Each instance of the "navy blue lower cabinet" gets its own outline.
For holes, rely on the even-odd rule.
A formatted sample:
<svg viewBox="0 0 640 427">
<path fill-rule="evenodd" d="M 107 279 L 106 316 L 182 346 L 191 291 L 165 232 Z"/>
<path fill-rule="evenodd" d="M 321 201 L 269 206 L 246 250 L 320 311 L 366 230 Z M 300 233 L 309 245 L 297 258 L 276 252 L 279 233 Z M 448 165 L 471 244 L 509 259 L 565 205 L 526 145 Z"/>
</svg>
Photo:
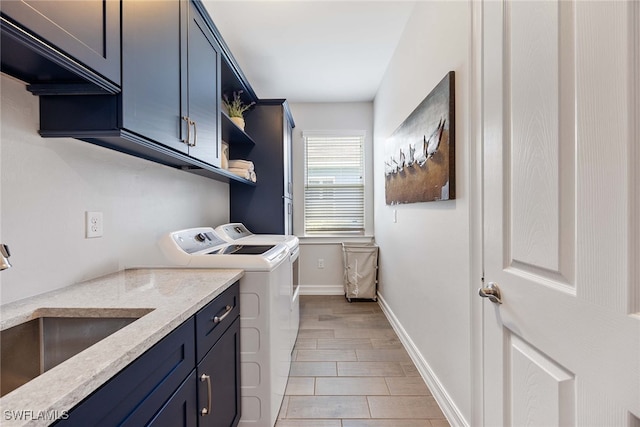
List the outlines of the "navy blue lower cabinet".
<svg viewBox="0 0 640 427">
<path fill-rule="evenodd" d="M 239 315 L 239 285 L 233 285 L 197 313 L 195 317 L 196 321 L 196 358 L 199 363 L 214 345 L 221 337 Z"/>
<path fill-rule="evenodd" d="M 236 427 L 240 419 L 240 347 L 239 282 L 236 282 L 197 313 L 155 345 L 69 412 L 69 417 L 56 423 L 56 427 L 79 426 L 105 427 L 120 426 L 136 427 L 145 426 Z"/>
<path fill-rule="evenodd" d="M 140 426 L 148 423 L 179 387 L 187 376 L 193 371 L 195 362 L 195 348 L 194 319 L 191 318 L 142 355 L 95 392 L 70 411 L 68 419 L 59 421 L 56 426 L 70 426 L 87 427 L 130 425 Z"/>
<path fill-rule="evenodd" d="M 197 392 L 196 373 L 195 369 L 182 385 L 163 407 L 148 425 L 155 427 L 185 427 L 196 426 L 198 422 L 197 405 Z M 132 427 L 138 427 L 132 424 L 131 424 Z"/>
<path fill-rule="evenodd" d="M 198 407 L 200 415 L 199 427 L 234 427 L 238 425 L 241 413 L 240 406 L 240 318 L 236 317 L 231 325 L 197 366 L 198 381 Z"/>
</svg>

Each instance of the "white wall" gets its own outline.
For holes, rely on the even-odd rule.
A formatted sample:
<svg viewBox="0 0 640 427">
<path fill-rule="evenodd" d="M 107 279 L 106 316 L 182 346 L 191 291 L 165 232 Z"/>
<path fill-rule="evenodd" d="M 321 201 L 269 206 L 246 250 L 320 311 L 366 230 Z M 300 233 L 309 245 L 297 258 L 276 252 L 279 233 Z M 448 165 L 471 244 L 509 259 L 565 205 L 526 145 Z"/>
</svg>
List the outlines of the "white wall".
<svg viewBox="0 0 640 427">
<path fill-rule="evenodd" d="M 358 102 L 356 103 L 291 103 L 290 106 L 296 126 L 293 132 L 293 145 L 292 149 L 294 193 L 294 233 L 301 238 L 300 259 L 300 278 L 301 294 L 343 294 L 343 267 L 341 242 L 348 239 L 335 237 L 307 238 L 303 235 L 304 231 L 304 142 L 302 136 L 302 131 L 337 130 L 362 130 L 366 131 L 365 142 L 365 182 L 370 184 L 365 197 L 366 208 L 365 231 L 366 236 L 373 236 L 374 223 L 373 204 L 373 102 Z M 318 259 L 324 260 L 324 268 L 318 268 Z"/>
<path fill-rule="evenodd" d="M 472 415 L 471 344 L 471 240 L 470 173 L 469 96 L 471 2 L 440 2 L 417 2 L 417 3 L 375 99 L 374 108 L 375 235 L 380 248 L 380 291 L 383 307 L 389 311 L 400 329 L 404 339 L 420 359 L 419 367 L 437 393 L 451 422 L 468 425 Z M 384 142 L 402 122 L 450 70 L 456 71 L 456 200 L 391 206 L 385 206 L 384 173 Z M 397 209 L 397 223 L 393 223 L 393 211 Z"/>
<path fill-rule="evenodd" d="M 0 272 L 0 303 L 5 303 L 58 288 L 129 267 L 163 265 L 166 261 L 155 244 L 162 233 L 183 228 L 204 225 L 214 226 L 228 221 L 228 185 L 72 139 L 44 139 L 39 136 L 38 98 L 26 91 L 24 84 L 3 74 L 1 78 L 0 201 L 0 238 L 11 248 L 13 268 Z M 102 211 L 104 216 L 104 238 L 86 239 L 84 235 L 84 211 Z"/>
</svg>

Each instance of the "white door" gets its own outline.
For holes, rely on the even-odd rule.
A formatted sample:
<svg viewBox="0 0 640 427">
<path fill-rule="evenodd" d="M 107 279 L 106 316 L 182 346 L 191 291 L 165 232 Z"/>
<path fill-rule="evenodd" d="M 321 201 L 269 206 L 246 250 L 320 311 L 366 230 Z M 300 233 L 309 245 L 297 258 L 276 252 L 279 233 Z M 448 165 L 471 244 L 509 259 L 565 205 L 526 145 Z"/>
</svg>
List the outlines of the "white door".
<svg viewBox="0 0 640 427">
<path fill-rule="evenodd" d="M 640 426 L 640 144 L 639 1 L 598 1 L 487 1 L 482 5 L 483 63 L 484 286 L 486 295 L 490 294 L 489 282 L 495 282 L 501 292 L 502 304 L 483 299 L 483 373 L 484 425 L 489 426 Z"/>
</svg>

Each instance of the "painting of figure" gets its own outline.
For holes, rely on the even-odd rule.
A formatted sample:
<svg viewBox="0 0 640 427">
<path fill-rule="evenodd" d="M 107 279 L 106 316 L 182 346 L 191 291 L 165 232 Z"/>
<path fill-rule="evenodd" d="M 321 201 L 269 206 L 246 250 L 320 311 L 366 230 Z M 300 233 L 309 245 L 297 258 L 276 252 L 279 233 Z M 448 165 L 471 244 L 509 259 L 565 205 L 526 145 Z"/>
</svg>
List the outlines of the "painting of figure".
<svg viewBox="0 0 640 427">
<path fill-rule="evenodd" d="M 455 199 L 455 85 L 454 72 L 450 71 L 385 142 L 385 197 L 387 205 L 447 200 Z"/>
</svg>

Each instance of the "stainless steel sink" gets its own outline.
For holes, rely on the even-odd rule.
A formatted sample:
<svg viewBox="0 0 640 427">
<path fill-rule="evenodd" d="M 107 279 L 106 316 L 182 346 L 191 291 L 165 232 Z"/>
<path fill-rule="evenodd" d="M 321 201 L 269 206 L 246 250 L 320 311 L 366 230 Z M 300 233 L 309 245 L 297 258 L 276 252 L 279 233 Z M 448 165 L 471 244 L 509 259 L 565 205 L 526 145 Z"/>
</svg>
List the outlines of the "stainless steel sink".
<svg viewBox="0 0 640 427">
<path fill-rule="evenodd" d="M 33 319 L 4 330 L 0 331 L 0 397 L 8 393 L 24 384 L 140 318 L 151 310 L 145 309 L 110 310 L 103 312 L 92 310 L 90 316 L 61 317 L 46 311 Z"/>
</svg>

